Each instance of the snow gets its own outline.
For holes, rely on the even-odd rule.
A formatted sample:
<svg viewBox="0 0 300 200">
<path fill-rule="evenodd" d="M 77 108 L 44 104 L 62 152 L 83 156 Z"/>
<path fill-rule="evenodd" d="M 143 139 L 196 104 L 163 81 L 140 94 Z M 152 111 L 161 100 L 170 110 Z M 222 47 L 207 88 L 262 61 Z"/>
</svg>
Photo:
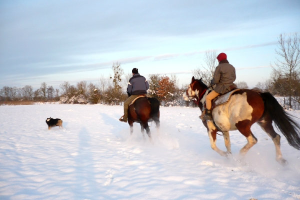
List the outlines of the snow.
<svg viewBox="0 0 300 200">
<path fill-rule="evenodd" d="M 283 166 L 275 161 L 275 150 L 272 140 L 256 124 L 251 128 L 258 142 L 243 159 L 239 155 L 239 151 L 246 143 L 246 138 L 236 131 L 231 132 L 232 154 L 231 158 L 222 157 L 211 149 L 209 141 L 205 128 L 199 120 L 200 110 L 196 108 L 178 107 L 161 107 L 161 127 L 157 130 L 154 123 L 150 123 L 150 128 L 153 138 L 152 143 L 145 133 L 145 139 L 140 131 L 139 124 L 134 124 L 134 133 L 130 135 L 129 125 L 118 121 L 123 111 L 122 106 L 92 105 L 48 104 L 38 104 L 25 106 L 0 106 L 0 199 L 132 199 L 260 199 L 300 199 L 300 152 L 289 145 L 282 134 L 281 146 L 284 158 L 288 160 L 288 166 Z M 49 117 L 63 119 L 63 128 L 55 127 L 49 130 L 45 121 Z M 217 146 L 225 151 L 223 136 L 218 136 Z M 288 111 L 295 116 L 296 122 L 300 123 L 300 111 Z"/>
</svg>

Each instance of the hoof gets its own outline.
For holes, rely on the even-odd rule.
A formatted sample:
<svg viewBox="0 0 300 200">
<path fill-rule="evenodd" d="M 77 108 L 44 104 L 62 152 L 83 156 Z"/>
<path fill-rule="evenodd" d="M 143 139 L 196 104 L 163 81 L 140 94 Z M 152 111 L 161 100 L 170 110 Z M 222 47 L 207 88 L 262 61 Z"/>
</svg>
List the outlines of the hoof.
<svg viewBox="0 0 300 200">
<path fill-rule="evenodd" d="M 232 157 L 232 153 L 230 152 L 225 152 L 225 156 L 228 158 Z"/>
<path fill-rule="evenodd" d="M 284 166 L 288 164 L 287 160 L 286 160 L 282 158 L 277 158 L 279 159 L 276 159 L 278 163 L 279 163 Z"/>
<path fill-rule="evenodd" d="M 218 152 L 221 156 L 226 157 L 228 157 L 228 153 L 223 151 L 219 151 L 221 152 Z"/>
</svg>

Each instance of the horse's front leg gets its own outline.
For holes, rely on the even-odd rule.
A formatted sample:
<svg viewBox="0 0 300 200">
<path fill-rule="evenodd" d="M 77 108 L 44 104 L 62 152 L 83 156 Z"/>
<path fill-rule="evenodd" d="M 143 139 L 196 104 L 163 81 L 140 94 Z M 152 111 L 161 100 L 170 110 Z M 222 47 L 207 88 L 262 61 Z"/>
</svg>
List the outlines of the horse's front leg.
<svg viewBox="0 0 300 200">
<path fill-rule="evenodd" d="M 141 128 L 141 132 L 144 133 L 144 129 L 145 130 L 142 124 L 140 124 Z"/>
<path fill-rule="evenodd" d="M 227 156 L 227 153 L 219 149 L 216 145 L 216 140 L 217 130 L 212 121 L 207 121 L 208 133 L 210 140 L 211 148 L 221 155 L 222 156 Z"/>
<path fill-rule="evenodd" d="M 226 154 L 231 154 L 231 146 L 229 132 L 227 131 L 225 132 L 223 132 L 223 134 L 225 145 L 227 150 Z"/>
</svg>

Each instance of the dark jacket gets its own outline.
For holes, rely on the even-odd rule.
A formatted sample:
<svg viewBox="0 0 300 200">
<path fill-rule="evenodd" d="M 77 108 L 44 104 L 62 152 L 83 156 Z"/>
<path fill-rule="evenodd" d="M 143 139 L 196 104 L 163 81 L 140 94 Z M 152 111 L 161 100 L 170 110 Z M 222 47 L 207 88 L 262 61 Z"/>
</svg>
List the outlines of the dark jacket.
<svg viewBox="0 0 300 200">
<path fill-rule="evenodd" d="M 139 74 L 134 74 L 133 77 L 131 77 L 128 84 L 127 91 L 128 95 L 134 95 L 147 94 L 147 90 L 149 89 L 149 85 L 147 81 L 144 77 Z"/>
<path fill-rule="evenodd" d="M 212 84 L 216 84 L 216 86 L 214 89 L 217 93 L 222 94 L 223 94 L 230 91 L 230 87 L 236 79 L 236 75 L 235 68 L 226 60 L 222 60 L 216 68 L 212 82 Z"/>
</svg>

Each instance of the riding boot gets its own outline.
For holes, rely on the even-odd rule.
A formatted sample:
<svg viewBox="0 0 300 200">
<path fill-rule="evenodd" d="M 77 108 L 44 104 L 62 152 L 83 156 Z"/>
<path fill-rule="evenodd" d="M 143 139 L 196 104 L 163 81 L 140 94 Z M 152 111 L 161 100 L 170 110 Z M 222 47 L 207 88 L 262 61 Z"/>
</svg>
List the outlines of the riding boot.
<svg viewBox="0 0 300 200">
<path fill-rule="evenodd" d="M 206 109 L 205 108 L 202 112 L 202 114 L 198 117 L 202 120 L 204 120 L 204 116 L 205 116 Z"/>
<path fill-rule="evenodd" d="M 207 120 L 212 120 L 212 115 L 211 110 L 205 109 L 204 110 L 201 115 L 202 116 L 199 116 L 200 119 L 204 121 Z"/>
<path fill-rule="evenodd" d="M 126 123 L 127 121 L 127 116 L 126 119 L 124 114 L 119 120 L 119 121 L 124 122 Z"/>
<path fill-rule="evenodd" d="M 205 120 L 212 120 L 212 111 L 207 109 L 205 109 L 205 114 L 203 118 Z"/>
</svg>

